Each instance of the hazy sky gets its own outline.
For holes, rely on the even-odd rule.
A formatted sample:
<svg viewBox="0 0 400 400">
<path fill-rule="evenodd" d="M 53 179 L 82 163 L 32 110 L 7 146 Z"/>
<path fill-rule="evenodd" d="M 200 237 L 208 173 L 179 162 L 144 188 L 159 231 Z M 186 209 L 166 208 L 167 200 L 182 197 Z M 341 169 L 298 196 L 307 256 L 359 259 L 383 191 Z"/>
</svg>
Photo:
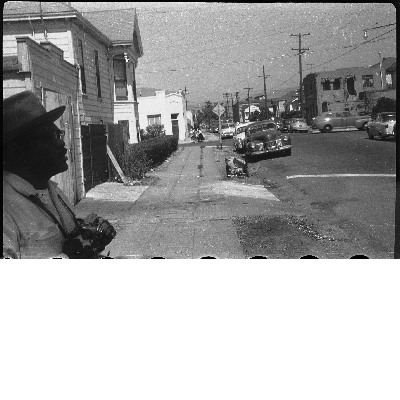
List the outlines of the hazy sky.
<svg viewBox="0 0 400 400">
<path fill-rule="evenodd" d="M 102 9 L 120 9 L 136 7 L 144 52 L 137 69 L 137 85 L 171 90 L 188 89 L 189 108 L 197 108 L 207 100 L 224 101 L 223 93 L 233 93 L 238 91 L 241 99 L 248 97 L 246 87 L 251 87 L 250 96 L 254 96 L 263 92 L 263 64 L 265 69 L 268 97 L 299 86 L 299 59 L 298 54 L 299 42 L 298 34 L 303 34 L 301 48 L 308 48 L 302 56 L 303 78 L 309 73 L 346 67 L 373 65 L 379 62 L 379 51 L 385 57 L 396 57 L 396 9 L 392 3 L 198 3 L 172 2 L 162 3 L 110 2 L 74 2 L 70 4 L 79 11 Z M 368 39 L 363 39 L 363 30 L 378 27 L 368 31 Z"/>
</svg>

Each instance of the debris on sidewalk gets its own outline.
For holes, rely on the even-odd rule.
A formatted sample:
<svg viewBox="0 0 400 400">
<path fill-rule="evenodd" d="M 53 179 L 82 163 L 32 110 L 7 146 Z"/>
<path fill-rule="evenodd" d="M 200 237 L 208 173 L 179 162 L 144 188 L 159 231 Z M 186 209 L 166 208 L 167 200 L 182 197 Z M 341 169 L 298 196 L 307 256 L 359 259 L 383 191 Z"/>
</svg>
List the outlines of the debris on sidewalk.
<svg viewBox="0 0 400 400">
<path fill-rule="evenodd" d="M 240 177 L 244 177 L 248 176 L 248 172 L 247 163 L 244 159 L 237 157 L 231 157 L 229 158 L 225 158 L 226 170 L 227 177 L 231 177 L 233 176 Z"/>
</svg>

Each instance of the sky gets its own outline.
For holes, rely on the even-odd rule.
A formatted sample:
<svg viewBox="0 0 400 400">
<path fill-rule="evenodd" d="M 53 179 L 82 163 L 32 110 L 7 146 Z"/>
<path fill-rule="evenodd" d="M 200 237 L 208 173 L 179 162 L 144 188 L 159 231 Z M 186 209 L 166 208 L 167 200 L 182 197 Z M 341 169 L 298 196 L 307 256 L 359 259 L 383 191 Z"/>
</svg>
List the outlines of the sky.
<svg viewBox="0 0 400 400">
<path fill-rule="evenodd" d="M 383 58 L 396 56 L 396 9 L 392 3 L 268 3 L 138 2 L 71 2 L 72 6 L 80 11 L 136 8 L 144 54 L 139 60 L 136 72 L 137 87 L 148 87 L 171 90 L 187 90 L 188 109 L 199 109 L 207 101 L 224 103 L 224 93 L 239 93 L 240 100 L 245 100 L 249 92 L 251 97 L 264 93 L 263 65 L 268 98 L 278 97 L 299 86 L 299 34 L 301 38 L 303 79 L 310 72 L 328 71 L 340 68 L 372 65 L 379 62 L 379 51 Z M 368 37 L 364 40 L 363 33 L 367 29 Z"/>
</svg>

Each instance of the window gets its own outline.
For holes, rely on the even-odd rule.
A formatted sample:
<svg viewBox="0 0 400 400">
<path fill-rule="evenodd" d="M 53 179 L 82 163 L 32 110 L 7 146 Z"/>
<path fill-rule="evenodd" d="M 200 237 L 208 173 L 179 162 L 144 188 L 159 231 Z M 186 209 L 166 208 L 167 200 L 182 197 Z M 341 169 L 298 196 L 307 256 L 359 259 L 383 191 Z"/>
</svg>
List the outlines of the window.
<svg viewBox="0 0 400 400">
<path fill-rule="evenodd" d="M 78 63 L 80 67 L 81 87 L 82 93 L 86 93 L 86 81 L 85 76 L 84 59 L 83 44 L 81 39 L 78 39 L 78 53 L 77 55 Z"/>
<path fill-rule="evenodd" d="M 355 77 L 348 77 L 346 78 L 347 84 L 347 90 L 349 95 L 356 95 L 355 86 Z"/>
<path fill-rule="evenodd" d="M 331 84 L 329 79 L 326 79 L 322 81 L 323 90 L 326 91 L 326 90 L 330 90 L 331 88 Z"/>
<path fill-rule="evenodd" d="M 161 125 L 161 114 L 156 114 L 158 115 L 147 115 L 148 123 L 148 125 L 151 125 L 156 124 Z"/>
<path fill-rule="evenodd" d="M 135 71 L 135 67 L 133 62 L 132 65 L 133 72 L 132 76 L 133 80 L 132 85 L 132 89 L 134 101 L 137 101 L 137 91 L 136 86 Z"/>
<path fill-rule="evenodd" d="M 113 62 L 114 70 L 114 74 L 115 92 L 116 100 L 128 100 L 127 82 L 126 71 L 126 63 L 124 59 L 114 59 Z"/>
<path fill-rule="evenodd" d="M 101 85 L 100 76 L 99 59 L 98 52 L 96 49 L 94 52 L 94 57 L 96 74 L 97 92 L 97 97 L 100 98 L 102 97 L 101 92 Z"/>
<path fill-rule="evenodd" d="M 327 102 L 323 102 L 322 105 L 322 112 L 327 112 L 328 110 L 328 104 Z"/>
<path fill-rule="evenodd" d="M 363 87 L 374 87 L 373 76 L 374 75 L 363 75 L 362 77 Z"/>
<path fill-rule="evenodd" d="M 333 90 L 339 90 L 341 85 L 340 84 L 340 80 L 341 80 L 340 78 L 336 78 L 335 80 L 334 78 L 333 85 Z"/>
</svg>

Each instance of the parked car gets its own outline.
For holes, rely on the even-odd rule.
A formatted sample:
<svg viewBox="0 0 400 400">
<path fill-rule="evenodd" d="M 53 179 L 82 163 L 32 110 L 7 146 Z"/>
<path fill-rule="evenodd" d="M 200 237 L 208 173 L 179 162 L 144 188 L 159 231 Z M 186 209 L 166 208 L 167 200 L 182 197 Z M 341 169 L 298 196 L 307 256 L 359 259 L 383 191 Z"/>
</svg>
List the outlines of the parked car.
<svg viewBox="0 0 400 400">
<path fill-rule="evenodd" d="M 271 120 L 266 120 L 250 123 L 245 129 L 245 141 L 244 147 L 245 153 L 248 158 L 258 155 L 279 152 L 283 153 L 287 155 L 291 155 L 291 150 L 292 146 L 290 137 L 288 133 L 284 133 L 278 130 L 275 123 Z"/>
<path fill-rule="evenodd" d="M 281 132 L 289 132 L 290 126 L 290 124 L 291 120 L 289 119 L 286 119 L 282 120 L 282 127 L 280 128 Z"/>
<path fill-rule="evenodd" d="M 236 124 L 234 123 L 226 123 L 228 124 L 223 124 L 221 127 L 221 138 L 223 139 L 227 138 L 231 138 L 234 136 Z"/>
<path fill-rule="evenodd" d="M 369 115 L 365 115 L 363 116 L 358 116 L 360 117 L 355 120 L 355 127 L 360 130 L 366 130 L 368 122 L 371 120 L 371 116 Z"/>
<path fill-rule="evenodd" d="M 312 129 L 318 129 L 322 132 L 342 131 L 355 129 L 355 121 L 361 117 L 358 115 L 353 115 L 347 111 L 338 112 L 330 111 L 321 114 L 313 119 L 312 124 Z"/>
<path fill-rule="evenodd" d="M 236 128 L 234 138 L 234 144 L 233 142 L 234 147 L 237 152 L 243 152 L 244 150 L 245 129 L 245 128 L 251 123 L 247 122 L 249 123 L 245 123 L 237 125 Z"/>
<path fill-rule="evenodd" d="M 211 125 L 210 128 L 210 132 L 213 133 L 218 133 L 218 126 L 214 125 Z"/>
<path fill-rule="evenodd" d="M 308 132 L 309 128 L 305 119 L 303 118 L 294 118 L 290 121 L 289 126 L 289 132 Z"/>
<path fill-rule="evenodd" d="M 396 112 L 381 112 L 383 113 L 378 113 L 375 119 L 370 121 L 367 125 L 367 132 L 369 139 L 374 139 L 375 136 L 379 136 L 382 140 L 386 140 L 386 138 L 391 137 L 396 138 L 396 131 L 395 127 L 396 121 Z"/>
</svg>

